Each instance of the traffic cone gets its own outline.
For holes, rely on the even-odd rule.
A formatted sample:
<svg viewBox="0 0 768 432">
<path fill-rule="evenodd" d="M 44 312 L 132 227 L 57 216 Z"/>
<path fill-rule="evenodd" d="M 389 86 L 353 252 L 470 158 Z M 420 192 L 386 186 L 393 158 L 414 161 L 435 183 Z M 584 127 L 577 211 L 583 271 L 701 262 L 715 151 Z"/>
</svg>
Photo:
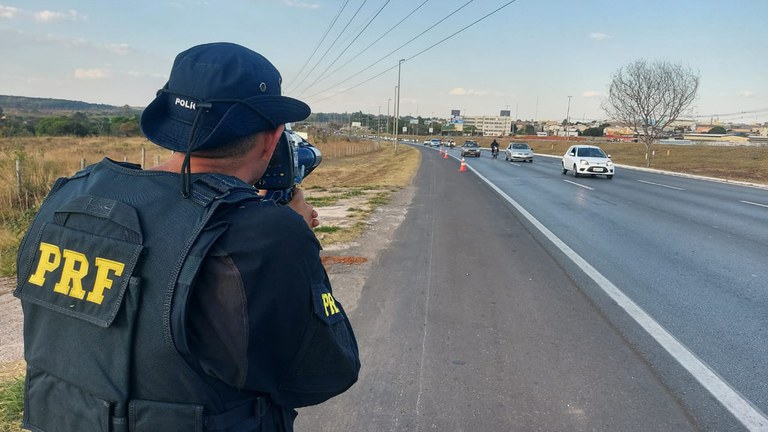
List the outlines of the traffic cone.
<svg viewBox="0 0 768 432">
<path fill-rule="evenodd" d="M 439 147 L 439 154 L 442 154 L 443 152 L 443 151 L 442 147 Z"/>
<path fill-rule="evenodd" d="M 444 159 L 448 159 L 448 149 L 446 149 L 444 153 Z"/>
<path fill-rule="evenodd" d="M 460 169 L 459 167 L 459 172 L 466 172 L 466 164 L 464 158 L 462 158 L 461 160 Z"/>
</svg>

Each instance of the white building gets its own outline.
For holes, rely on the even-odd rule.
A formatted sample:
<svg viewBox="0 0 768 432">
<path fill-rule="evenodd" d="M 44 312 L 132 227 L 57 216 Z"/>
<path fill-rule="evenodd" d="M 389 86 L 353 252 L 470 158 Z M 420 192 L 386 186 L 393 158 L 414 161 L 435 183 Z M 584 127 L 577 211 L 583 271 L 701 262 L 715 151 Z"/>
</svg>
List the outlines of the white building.
<svg viewBox="0 0 768 432">
<path fill-rule="evenodd" d="M 508 116 L 465 116 L 463 119 L 463 124 L 465 132 L 470 127 L 475 127 L 476 131 L 481 133 L 485 136 L 506 136 L 511 135 L 512 117 Z"/>
</svg>

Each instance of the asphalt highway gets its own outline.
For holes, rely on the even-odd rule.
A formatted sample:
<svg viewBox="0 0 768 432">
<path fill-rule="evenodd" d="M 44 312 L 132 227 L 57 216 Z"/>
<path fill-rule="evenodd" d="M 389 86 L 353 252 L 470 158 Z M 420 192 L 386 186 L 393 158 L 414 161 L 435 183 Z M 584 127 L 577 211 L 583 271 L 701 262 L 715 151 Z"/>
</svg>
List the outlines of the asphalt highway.
<svg viewBox="0 0 768 432">
<path fill-rule="evenodd" d="M 363 365 L 359 382 L 349 391 L 320 406 L 300 410 L 297 431 L 608 431 L 765 430 L 766 404 L 767 279 L 765 258 L 768 254 L 768 191 L 619 168 L 614 179 L 563 176 L 557 159 L 540 157 L 532 164 L 511 163 L 488 156 L 467 160 L 468 172 L 458 172 L 457 151 L 445 160 L 434 150 L 420 147 L 423 157 L 412 204 L 389 249 L 381 255 L 363 289 L 357 308 L 349 314 L 359 340 Z"/>
</svg>

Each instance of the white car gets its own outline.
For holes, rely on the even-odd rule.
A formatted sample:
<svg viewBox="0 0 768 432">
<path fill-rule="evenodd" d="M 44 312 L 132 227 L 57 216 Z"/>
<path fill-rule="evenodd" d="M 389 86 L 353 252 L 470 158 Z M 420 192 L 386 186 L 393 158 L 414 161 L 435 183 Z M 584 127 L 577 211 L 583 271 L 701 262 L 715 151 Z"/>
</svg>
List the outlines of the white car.
<svg viewBox="0 0 768 432">
<path fill-rule="evenodd" d="M 527 143 L 519 142 L 510 142 L 508 146 L 505 151 L 505 160 L 510 161 L 516 161 L 533 162 L 533 152 L 531 147 Z"/>
<path fill-rule="evenodd" d="M 587 145 L 574 145 L 569 148 L 563 156 L 562 161 L 562 173 L 566 174 L 570 169 L 575 177 L 582 175 L 605 175 L 608 179 L 612 179 L 615 172 L 615 168 L 610 156 L 597 146 Z"/>
</svg>

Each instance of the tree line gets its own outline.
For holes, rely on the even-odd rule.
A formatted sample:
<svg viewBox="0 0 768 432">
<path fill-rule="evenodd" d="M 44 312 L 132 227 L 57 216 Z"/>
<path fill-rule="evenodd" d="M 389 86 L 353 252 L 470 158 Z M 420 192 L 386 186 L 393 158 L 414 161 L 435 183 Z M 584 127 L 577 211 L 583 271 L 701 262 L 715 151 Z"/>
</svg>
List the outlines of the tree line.
<svg viewBox="0 0 768 432">
<path fill-rule="evenodd" d="M 59 114 L 47 116 L 14 114 L 5 114 L 0 106 L 0 137 L 39 136 L 76 136 L 80 137 L 93 136 L 116 136 L 129 137 L 142 135 L 139 125 L 140 114 L 110 115 L 90 115 L 80 112 L 67 115 Z"/>
</svg>

